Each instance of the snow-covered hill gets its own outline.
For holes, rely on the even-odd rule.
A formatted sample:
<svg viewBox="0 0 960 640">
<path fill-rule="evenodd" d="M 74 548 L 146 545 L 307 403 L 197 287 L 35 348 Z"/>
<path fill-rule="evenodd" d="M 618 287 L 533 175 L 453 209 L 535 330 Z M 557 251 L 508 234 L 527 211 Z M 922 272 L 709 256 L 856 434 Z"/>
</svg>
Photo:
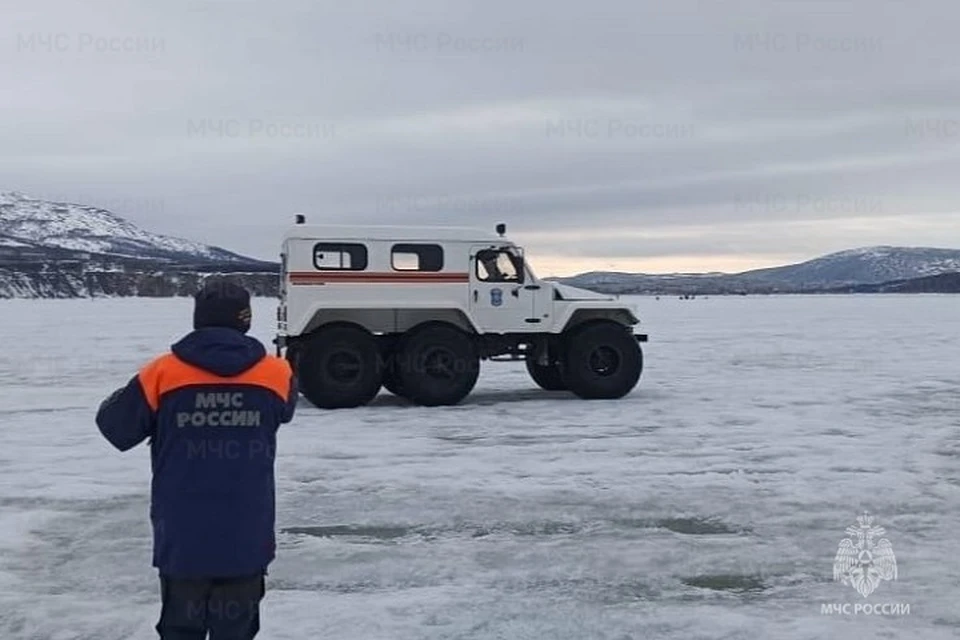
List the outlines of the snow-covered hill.
<svg viewBox="0 0 960 640">
<path fill-rule="evenodd" d="M 831 254 L 799 264 L 751 271 L 741 275 L 755 279 L 803 285 L 875 284 L 897 280 L 904 280 L 960 271 L 960 250 L 916 247 L 877 246 L 850 250 Z"/>
<path fill-rule="evenodd" d="M 116 214 L 101 208 L 70 203 L 47 201 L 12 192 L 0 194 L 0 298 L 61 298 L 115 296 L 135 296 L 146 297 L 191 295 L 209 274 L 228 274 L 257 295 L 277 295 L 277 264 L 252 259 L 218 247 L 144 231 Z"/>
<path fill-rule="evenodd" d="M 0 193 L 0 246 L 26 246 L 42 249 L 56 249 L 106 255 L 153 259 L 168 263 L 250 263 L 256 261 L 218 247 L 144 231 L 128 221 L 107 210 L 91 206 L 35 199 L 17 192 Z"/>
<path fill-rule="evenodd" d="M 639 274 L 608 272 L 590 272 L 560 280 L 570 285 L 611 293 L 699 293 L 704 294 L 827 291 L 842 287 L 852 287 L 913 280 L 948 273 L 960 272 L 960 250 L 932 248 L 879 246 L 842 251 L 797 264 L 761 269 L 734 274 L 713 273 L 695 274 Z"/>
</svg>

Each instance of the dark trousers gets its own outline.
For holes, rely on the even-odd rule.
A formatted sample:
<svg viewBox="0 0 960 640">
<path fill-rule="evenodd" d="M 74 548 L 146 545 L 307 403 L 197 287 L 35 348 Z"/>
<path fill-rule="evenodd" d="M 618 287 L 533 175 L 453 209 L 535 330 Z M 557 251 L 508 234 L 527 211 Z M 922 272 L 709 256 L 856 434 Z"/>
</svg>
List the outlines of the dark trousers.
<svg viewBox="0 0 960 640">
<path fill-rule="evenodd" d="M 162 605 L 161 616 L 156 628 L 162 640 L 206 640 L 208 631 L 210 640 L 252 640 L 260 630 L 259 605 L 265 593 L 265 586 L 263 573 L 253 576 L 236 578 L 182 579 L 160 576 Z"/>
</svg>

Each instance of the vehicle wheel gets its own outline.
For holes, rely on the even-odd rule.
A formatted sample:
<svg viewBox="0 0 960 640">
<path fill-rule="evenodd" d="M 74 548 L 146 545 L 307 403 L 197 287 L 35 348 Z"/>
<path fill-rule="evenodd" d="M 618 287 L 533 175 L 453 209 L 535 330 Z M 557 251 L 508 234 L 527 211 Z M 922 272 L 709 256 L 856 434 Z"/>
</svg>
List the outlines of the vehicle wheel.
<svg viewBox="0 0 960 640">
<path fill-rule="evenodd" d="M 396 380 L 405 397 L 415 403 L 427 406 L 450 405 L 457 404 L 468 395 L 475 385 L 479 374 L 479 358 L 475 345 L 468 335 L 452 326 L 432 325 L 414 331 L 402 339 L 395 361 Z"/>
<path fill-rule="evenodd" d="M 532 358 L 528 357 L 525 362 L 528 372 L 535 383 L 543 389 L 549 391 L 563 391 L 569 389 L 565 383 L 559 363 L 554 363 L 545 366 L 539 364 Z"/>
<path fill-rule="evenodd" d="M 359 327 L 337 326 L 321 330 L 315 334 L 298 350 L 297 359 L 300 385 L 304 396 L 317 407 L 328 409 L 357 407 L 367 403 L 378 393 L 381 383 L 381 373 L 379 369 L 379 350 L 374 336 Z"/>
<path fill-rule="evenodd" d="M 573 330 L 568 337 L 564 362 L 564 381 L 570 390 L 580 397 L 587 399 L 616 399 L 624 396 L 636 386 L 643 368 L 642 352 L 630 328 L 613 322 L 603 321 L 589 324 Z"/>
<path fill-rule="evenodd" d="M 286 347 L 285 354 L 286 359 L 295 373 L 297 372 L 299 365 L 299 358 L 301 350 L 301 346 L 298 342 L 297 344 L 291 344 Z"/>
</svg>

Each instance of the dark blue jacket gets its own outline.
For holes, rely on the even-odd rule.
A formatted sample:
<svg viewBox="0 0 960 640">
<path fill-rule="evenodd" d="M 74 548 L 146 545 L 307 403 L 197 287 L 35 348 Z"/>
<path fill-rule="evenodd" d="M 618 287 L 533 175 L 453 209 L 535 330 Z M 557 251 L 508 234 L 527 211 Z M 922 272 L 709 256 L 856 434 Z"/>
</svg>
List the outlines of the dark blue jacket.
<svg viewBox="0 0 960 640">
<path fill-rule="evenodd" d="M 164 576 L 186 578 L 249 576 L 265 570 L 274 557 L 275 498 L 274 467 L 277 428 L 293 418 L 298 391 L 288 362 L 268 355 L 260 342 L 233 329 L 212 327 L 194 331 L 172 347 L 172 351 L 148 364 L 128 385 L 104 400 L 95 420 L 105 438 L 123 452 L 149 438 L 153 470 L 151 513 L 154 536 L 154 564 Z"/>
</svg>

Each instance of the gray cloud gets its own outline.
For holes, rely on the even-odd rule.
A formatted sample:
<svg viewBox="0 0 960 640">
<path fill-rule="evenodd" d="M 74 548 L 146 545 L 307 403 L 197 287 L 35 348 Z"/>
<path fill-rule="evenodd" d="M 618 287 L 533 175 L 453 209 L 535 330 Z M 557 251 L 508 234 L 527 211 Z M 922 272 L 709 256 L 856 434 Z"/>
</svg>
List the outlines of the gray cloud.
<svg viewBox="0 0 960 640">
<path fill-rule="evenodd" d="M 48 0 L 5 10 L 0 35 L 0 75 L 6 94 L 0 110 L 0 188 L 109 206 L 150 229 L 193 237 L 268 258 L 276 253 L 276 240 L 295 211 L 315 221 L 487 225 L 506 219 L 533 255 L 574 256 L 627 267 L 649 256 L 678 259 L 677 268 L 696 269 L 695 256 L 800 256 L 871 243 L 960 245 L 954 177 L 960 167 L 960 46 L 951 32 L 958 10 L 945 0 L 910 3 L 893 0 L 679 0 L 669 3 L 613 1 L 591 3 L 367 2 L 171 2 L 137 6 Z"/>
</svg>

